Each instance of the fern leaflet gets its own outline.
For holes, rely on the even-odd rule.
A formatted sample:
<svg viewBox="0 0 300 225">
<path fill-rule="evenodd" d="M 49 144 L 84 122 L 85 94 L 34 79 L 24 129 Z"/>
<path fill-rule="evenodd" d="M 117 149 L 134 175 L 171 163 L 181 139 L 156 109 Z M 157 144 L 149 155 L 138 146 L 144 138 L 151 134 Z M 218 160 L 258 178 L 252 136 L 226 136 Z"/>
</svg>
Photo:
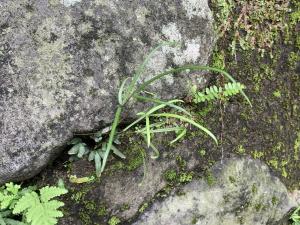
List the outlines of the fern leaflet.
<svg viewBox="0 0 300 225">
<path fill-rule="evenodd" d="M 235 82 L 231 83 L 226 83 L 224 87 L 225 88 L 215 86 L 215 85 L 205 89 L 204 91 L 198 92 L 195 90 L 193 90 L 194 98 L 194 102 L 197 103 L 208 101 L 211 101 L 217 99 L 221 99 L 225 97 L 228 97 L 239 94 L 245 87 L 244 85 L 238 82 Z"/>
</svg>

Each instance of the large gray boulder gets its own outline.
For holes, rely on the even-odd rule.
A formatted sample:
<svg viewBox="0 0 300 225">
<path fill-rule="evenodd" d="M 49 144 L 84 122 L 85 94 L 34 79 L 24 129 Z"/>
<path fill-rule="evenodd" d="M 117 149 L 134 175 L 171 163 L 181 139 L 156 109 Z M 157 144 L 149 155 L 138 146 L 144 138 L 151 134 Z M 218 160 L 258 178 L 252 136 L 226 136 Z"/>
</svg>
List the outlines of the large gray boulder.
<svg viewBox="0 0 300 225">
<path fill-rule="evenodd" d="M 208 178 L 194 181 L 187 185 L 181 190 L 179 195 L 175 192 L 164 200 L 154 203 L 152 207 L 139 218 L 133 225 L 160 225 L 164 224 L 181 225 L 188 225 L 192 224 L 201 225 L 277 225 L 283 223 L 282 219 L 296 204 L 295 200 L 289 197 L 287 190 L 284 185 L 279 179 L 270 174 L 268 167 L 259 161 L 248 158 L 238 159 L 233 158 L 220 163 L 215 166 Z"/>
<path fill-rule="evenodd" d="M 61 151 L 61 147 L 72 137 L 73 133 L 96 129 L 111 123 L 116 106 L 116 94 L 121 81 L 126 77 L 131 75 L 146 53 L 158 43 L 164 40 L 170 40 L 182 42 L 182 49 L 163 48 L 149 63 L 146 78 L 167 68 L 188 63 L 206 64 L 213 45 L 212 16 L 206 0 L 135 0 L 129 1 L 107 0 L 20 0 L 16 1 L 1 0 L 0 5 L 0 184 L 12 180 L 23 180 L 36 174 Z M 175 80 L 171 77 L 155 84 L 153 88 L 163 98 L 181 97 L 186 91 L 187 80 L 204 84 L 204 79 L 193 79 L 185 75 L 184 79 L 179 77 Z M 135 107 L 125 116 L 130 117 L 139 109 Z"/>
</svg>

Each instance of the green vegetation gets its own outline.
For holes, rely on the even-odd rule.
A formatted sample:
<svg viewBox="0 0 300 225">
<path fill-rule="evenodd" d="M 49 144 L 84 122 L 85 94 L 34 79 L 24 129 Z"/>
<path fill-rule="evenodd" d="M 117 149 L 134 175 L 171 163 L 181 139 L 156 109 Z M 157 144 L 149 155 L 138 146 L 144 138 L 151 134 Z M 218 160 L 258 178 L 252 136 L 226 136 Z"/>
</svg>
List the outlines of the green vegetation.
<svg viewBox="0 0 300 225">
<path fill-rule="evenodd" d="M 164 174 L 164 178 L 167 180 L 165 181 L 171 182 L 175 181 L 177 177 L 177 173 L 176 170 L 175 170 L 171 169 L 173 170 L 167 170 Z"/>
<path fill-rule="evenodd" d="M 288 28 L 286 21 L 286 15 L 290 10 L 289 6 L 290 2 L 289 0 L 276 1 L 272 0 L 257 0 L 253 1 L 243 0 L 212 0 L 213 7 L 216 11 L 215 20 L 216 20 L 215 27 L 220 38 L 227 34 L 230 34 L 231 40 L 230 48 L 231 54 L 235 55 L 237 48 L 241 48 L 243 50 L 256 50 L 263 56 L 267 51 L 273 58 L 273 47 L 279 40 L 280 34 L 287 32 Z M 297 21 L 297 14 L 293 15 L 294 21 Z"/>
<path fill-rule="evenodd" d="M 206 88 L 204 91 L 198 92 L 197 91 L 194 86 L 193 90 L 194 98 L 194 102 L 197 103 L 208 101 L 211 101 L 217 99 L 226 99 L 226 98 L 231 96 L 236 95 L 242 91 L 245 87 L 244 85 L 238 82 L 233 82 L 235 83 L 226 83 L 224 87 L 225 88 L 214 86 Z"/>
<path fill-rule="evenodd" d="M 208 185 L 211 186 L 215 184 L 216 180 L 216 179 L 213 175 L 211 171 L 206 171 L 206 175 L 205 178 Z"/>
<path fill-rule="evenodd" d="M 3 225 L 54 225 L 58 223 L 57 218 L 62 217 L 63 213 L 58 209 L 64 205 L 63 201 L 53 200 L 53 199 L 67 193 L 66 189 L 62 187 L 51 187 L 47 186 L 42 188 L 37 191 L 36 187 L 21 188 L 21 186 L 12 183 L 8 183 L 0 188 L 0 224 Z"/>
<path fill-rule="evenodd" d="M 149 203 L 145 203 L 139 208 L 138 212 L 139 210 L 139 213 L 142 213 L 149 207 Z"/>
<path fill-rule="evenodd" d="M 300 210 L 300 205 L 292 214 L 290 218 L 291 222 L 292 220 L 292 225 L 300 225 L 300 212 L 299 214 Z"/>
<path fill-rule="evenodd" d="M 95 133 L 88 135 L 89 138 L 93 140 L 95 144 L 91 150 L 87 145 L 81 138 L 75 138 L 68 143 L 73 146 L 72 147 L 68 152 L 69 156 L 71 154 L 70 161 L 73 161 L 82 158 L 86 156 L 89 161 L 94 161 L 95 165 L 96 175 L 100 177 L 101 169 L 101 161 L 104 158 L 107 145 L 107 140 L 106 140 L 102 137 L 109 132 L 110 132 L 111 128 L 112 127 L 107 127 Z M 113 144 L 111 144 L 111 148 L 114 154 L 119 157 L 123 159 L 127 158 L 120 152 L 116 146 L 120 144 L 120 142 L 116 136 L 113 141 Z M 79 183 L 79 182 L 83 183 L 84 181 L 83 179 L 79 180 L 80 179 L 73 179 L 75 183 Z M 90 180 L 85 181 L 89 183 Z"/>
<path fill-rule="evenodd" d="M 193 177 L 193 173 L 191 172 L 181 172 L 179 175 L 179 182 L 182 183 L 187 183 L 191 181 L 192 181 Z"/>
<path fill-rule="evenodd" d="M 117 225 L 121 223 L 121 221 L 118 217 L 114 216 L 113 217 L 112 216 L 108 222 L 109 225 Z"/>
<path fill-rule="evenodd" d="M 96 133 L 91 135 L 95 142 L 95 147 L 91 151 L 80 138 L 76 138 L 70 142 L 74 146 L 69 150 L 69 154 L 81 159 L 84 155 L 88 155 L 88 159 L 95 162 L 96 174 L 98 177 L 104 171 L 111 149 L 114 154 L 122 158 L 126 157 L 114 145 L 119 144 L 118 135 L 129 130 L 130 128 L 135 127 L 135 134 L 141 135 L 145 140 L 147 147 L 152 149 L 155 153 L 151 158 L 158 158 L 159 152 L 152 140 L 154 135 L 158 133 L 163 133 L 174 132 L 178 136 L 169 144 L 173 144 L 185 136 L 187 132 L 186 125 L 191 125 L 202 131 L 213 139 L 217 143 L 217 139 L 213 133 L 193 119 L 192 115 L 185 109 L 177 104 L 184 102 L 177 99 L 165 101 L 148 95 L 146 90 L 148 86 L 168 75 L 193 72 L 201 70 L 211 71 L 219 73 L 232 82 L 225 85 L 224 90 L 220 86 L 216 92 L 215 88 L 207 89 L 206 94 L 202 95 L 202 99 L 209 100 L 223 96 L 231 96 L 240 92 L 251 106 L 251 102 L 243 91 L 244 86 L 233 79 L 231 75 L 223 70 L 213 67 L 193 65 L 188 65 L 168 70 L 159 74 L 139 85 L 138 82 L 143 74 L 146 66 L 148 62 L 155 52 L 166 45 L 176 47 L 177 43 L 171 42 L 164 42 L 153 49 L 136 71 L 135 75 L 131 78 L 126 78 L 121 85 L 117 97 L 118 105 L 112 126 Z M 138 118 L 119 133 L 118 126 L 121 120 L 122 112 L 125 106 L 132 98 L 136 101 L 141 101 L 155 105 L 144 111 L 137 114 Z M 144 120 L 145 126 L 138 125 Z M 168 112 L 164 111 L 168 108 L 173 111 Z M 143 158 L 143 162 L 146 158 L 142 152 Z M 200 98 L 200 92 L 196 95 Z M 108 133 L 108 137 L 104 135 Z M 153 119 L 156 122 L 152 123 Z"/>
</svg>

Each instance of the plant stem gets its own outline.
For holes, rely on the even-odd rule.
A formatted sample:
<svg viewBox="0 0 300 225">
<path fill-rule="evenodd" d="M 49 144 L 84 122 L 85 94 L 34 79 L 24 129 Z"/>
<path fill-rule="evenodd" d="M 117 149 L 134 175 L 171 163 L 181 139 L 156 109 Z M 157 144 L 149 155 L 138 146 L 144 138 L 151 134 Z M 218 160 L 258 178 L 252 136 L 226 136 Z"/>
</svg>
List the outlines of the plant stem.
<svg viewBox="0 0 300 225">
<path fill-rule="evenodd" d="M 115 117 L 113 122 L 111 131 L 110 133 L 108 142 L 105 154 L 103 160 L 102 166 L 101 169 L 101 174 L 104 171 L 106 164 L 114 139 L 116 132 L 116 130 L 120 120 L 122 109 L 123 109 L 121 105 L 119 105 L 115 114 Z"/>
</svg>

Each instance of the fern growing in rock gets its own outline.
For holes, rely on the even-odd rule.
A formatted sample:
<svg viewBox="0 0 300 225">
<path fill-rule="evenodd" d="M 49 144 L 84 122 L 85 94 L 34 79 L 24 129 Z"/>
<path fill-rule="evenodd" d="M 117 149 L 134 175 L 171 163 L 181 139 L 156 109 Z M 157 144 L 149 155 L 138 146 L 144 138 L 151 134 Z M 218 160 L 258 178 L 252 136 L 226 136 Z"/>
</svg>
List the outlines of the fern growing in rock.
<svg viewBox="0 0 300 225">
<path fill-rule="evenodd" d="M 236 95 L 240 93 L 245 87 L 244 85 L 238 82 L 234 82 L 230 83 L 226 83 L 224 87 L 225 88 L 214 86 L 216 85 L 207 88 L 203 91 L 199 91 L 199 93 L 194 87 L 193 89 L 194 101 L 195 103 L 199 103 L 207 101 L 211 101 L 213 100 L 220 99 Z"/>
<path fill-rule="evenodd" d="M 65 204 L 63 202 L 53 199 L 67 193 L 66 189 L 62 187 L 51 187 L 47 186 L 40 189 L 38 194 L 37 189 L 33 186 L 27 188 L 23 188 L 22 189 L 20 185 L 16 185 L 12 183 L 8 183 L 0 188 L 0 225 L 53 225 L 57 224 L 57 218 L 62 217 L 63 215 L 59 208 Z M 19 219 L 21 215 L 22 220 Z"/>
<path fill-rule="evenodd" d="M 67 193 L 67 190 L 62 188 L 56 187 L 50 187 L 48 186 L 40 189 L 40 196 L 35 192 L 26 193 L 17 203 L 14 208 L 13 213 L 16 214 L 22 214 L 26 217 L 26 221 L 32 225 L 53 225 L 57 224 L 57 218 L 63 217 L 63 213 L 58 209 L 64 205 L 63 201 L 53 200 L 53 198 L 58 197 L 62 195 Z"/>
</svg>

